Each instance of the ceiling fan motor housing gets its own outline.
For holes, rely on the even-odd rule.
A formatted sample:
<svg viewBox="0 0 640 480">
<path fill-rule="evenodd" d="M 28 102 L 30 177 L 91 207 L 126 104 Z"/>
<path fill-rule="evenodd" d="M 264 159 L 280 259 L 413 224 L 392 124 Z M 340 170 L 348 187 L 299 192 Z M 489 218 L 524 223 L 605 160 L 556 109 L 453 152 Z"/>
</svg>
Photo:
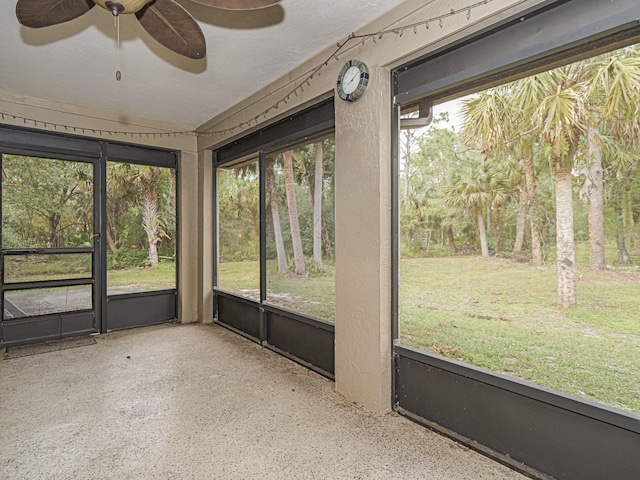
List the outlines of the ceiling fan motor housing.
<svg viewBox="0 0 640 480">
<path fill-rule="evenodd" d="M 110 0 L 93 0 L 96 4 L 109 11 L 115 16 L 122 14 L 132 14 L 137 12 L 154 0 L 120 0 L 116 1 Z"/>
</svg>

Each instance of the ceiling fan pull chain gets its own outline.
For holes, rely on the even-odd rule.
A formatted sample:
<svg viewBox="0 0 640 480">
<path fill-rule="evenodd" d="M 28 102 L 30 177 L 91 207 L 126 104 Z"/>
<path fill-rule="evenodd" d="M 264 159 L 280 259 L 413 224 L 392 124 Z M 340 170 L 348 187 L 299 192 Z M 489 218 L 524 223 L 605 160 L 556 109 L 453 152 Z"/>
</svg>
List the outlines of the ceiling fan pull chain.
<svg viewBox="0 0 640 480">
<path fill-rule="evenodd" d="M 120 61 L 120 16 L 118 15 L 119 16 L 115 16 L 115 24 L 117 32 L 117 63 L 116 80 L 119 81 L 121 80 Z"/>
</svg>

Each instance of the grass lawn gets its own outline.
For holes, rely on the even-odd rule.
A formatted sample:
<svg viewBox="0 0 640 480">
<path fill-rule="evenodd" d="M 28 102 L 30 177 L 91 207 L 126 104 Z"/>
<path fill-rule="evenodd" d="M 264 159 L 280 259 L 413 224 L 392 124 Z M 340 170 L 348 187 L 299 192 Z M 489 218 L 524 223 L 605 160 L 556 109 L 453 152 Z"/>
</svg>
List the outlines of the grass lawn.
<svg viewBox="0 0 640 480">
<path fill-rule="evenodd" d="M 556 281 L 557 277 L 552 252 L 548 252 L 546 266 L 539 268 L 505 259 L 468 256 L 429 258 L 405 258 L 401 262 L 400 315 L 400 340 L 402 344 L 458 360 L 588 399 L 640 414 L 640 270 L 639 266 L 611 267 L 601 272 L 593 272 L 587 268 L 578 268 L 578 307 L 562 310 L 557 307 Z M 326 264 L 323 273 L 302 277 L 277 275 L 275 263 L 269 262 L 268 267 L 268 303 L 329 322 L 334 322 L 335 296 L 334 267 Z M 65 257 L 45 263 L 33 261 L 12 264 L 9 275 L 12 281 L 27 281 L 61 278 L 87 275 L 86 258 Z M 108 271 L 108 287 L 135 286 L 144 290 L 175 288 L 175 263 L 164 262 L 154 268 L 130 268 Z M 220 288 L 259 300 L 259 262 L 234 262 L 220 264 Z M 577 265 L 588 265 L 588 249 L 578 244 Z"/>
<path fill-rule="evenodd" d="M 578 268 L 578 307 L 563 310 L 557 307 L 556 281 L 557 277 L 552 252 L 548 253 L 546 266 L 539 268 L 505 259 L 468 256 L 429 258 L 405 258 L 401 262 L 400 315 L 400 340 L 402 344 L 451 358 L 557 390 L 640 414 L 640 270 L 639 266 L 611 267 L 601 272 L 593 272 L 587 268 Z M 329 322 L 334 322 L 335 296 L 334 267 L 326 264 L 323 273 L 302 277 L 277 275 L 275 263 L 268 262 L 268 303 Z M 175 263 L 164 262 L 154 268 L 130 268 L 108 271 L 108 286 L 135 286 L 144 290 L 175 288 Z M 61 258 L 44 265 L 33 261 L 12 265 L 11 280 L 18 281 L 64 278 L 67 274 L 86 276 L 85 258 Z M 259 300 L 259 262 L 234 262 L 220 264 L 220 288 Z M 577 252 L 577 265 L 588 265 L 588 250 L 579 244 Z"/>
<path fill-rule="evenodd" d="M 267 302 L 273 305 L 328 322 L 333 324 L 335 317 L 335 295 L 334 266 L 325 263 L 323 267 L 323 273 L 310 275 L 303 277 L 292 275 L 281 276 L 277 274 L 277 265 L 275 261 L 268 261 L 267 266 Z M 248 297 L 258 301 L 260 295 L 259 262 L 227 262 L 219 264 L 219 288 L 226 291 Z"/>
<path fill-rule="evenodd" d="M 155 267 L 136 267 L 107 271 L 107 279 L 108 287 L 131 286 L 135 286 L 143 290 L 152 290 L 171 289 L 176 288 L 176 276 L 175 263 L 171 261 L 162 261 Z"/>
<path fill-rule="evenodd" d="M 558 308 L 556 290 L 557 274 L 553 265 L 537 268 L 503 259 L 472 257 L 404 259 L 401 264 L 401 340 L 403 344 L 438 354 L 632 412 L 640 413 L 640 268 L 631 267 L 595 272 L 585 269 L 578 272 L 578 307 L 564 310 Z"/>
<path fill-rule="evenodd" d="M 22 256 L 13 258 L 5 259 L 5 279 L 9 282 L 24 282 L 65 279 L 84 278 L 91 278 L 92 274 L 91 261 L 91 254 L 68 254 L 44 256 L 31 258 Z M 134 286 L 144 290 L 155 290 L 176 288 L 176 281 L 175 262 L 162 259 L 157 267 L 133 267 L 107 271 L 107 281 L 109 287 L 124 286 Z"/>
<path fill-rule="evenodd" d="M 574 395 L 640 414 L 640 268 L 635 266 L 610 268 L 602 272 L 591 272 L 587 267 L 578 271 L 578 307 L 564 310 L 558 308 L 556 291 L 557 273 L 549 253 L 546 266 L 538 268 L 504 259 L 473 257 L 409 258 L 401 260 L 400 337 L 402 344 L 448 357 Z M 334 322 L 334 288 L 333 267 L 326 267 L 326 275 L 306 278 L 276 276 L 274 265 L 268 264 L 269 302 L 297 312 Z M 259 295 L 259 270 L 257 261 L 220 264 L 220 288 L 256 299 Z M 587 265 L 582 249 L 578 251 L 578 264 Z"/>
</svg>

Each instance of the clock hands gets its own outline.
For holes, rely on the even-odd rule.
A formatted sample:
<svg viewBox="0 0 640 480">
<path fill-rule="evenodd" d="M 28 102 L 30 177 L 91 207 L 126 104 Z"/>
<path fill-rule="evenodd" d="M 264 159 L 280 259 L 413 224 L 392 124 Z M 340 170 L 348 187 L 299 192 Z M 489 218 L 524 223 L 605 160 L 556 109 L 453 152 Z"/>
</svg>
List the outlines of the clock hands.
<svg viewBox="0 0 640 480">
<path fill-rule="evenodd" d="M 354 59 L 345 63 L 338 76 L 337 85 L 337 93 L 340 98 L 346 101 L 353 102 L 362 96 L 369 82 L 369 74 L 367 66 L 360 61 Z"/>
<path fill-rule="evenodd" d="M 345 90 L 351 90 L 353 84 L 357 79 L 359 82 L 360 72 L 358 69 L 354 69 L 351 71 L 346 73 L 351 75 L 347 78 L 345 78 L 344 86 Z"/>
</svg>

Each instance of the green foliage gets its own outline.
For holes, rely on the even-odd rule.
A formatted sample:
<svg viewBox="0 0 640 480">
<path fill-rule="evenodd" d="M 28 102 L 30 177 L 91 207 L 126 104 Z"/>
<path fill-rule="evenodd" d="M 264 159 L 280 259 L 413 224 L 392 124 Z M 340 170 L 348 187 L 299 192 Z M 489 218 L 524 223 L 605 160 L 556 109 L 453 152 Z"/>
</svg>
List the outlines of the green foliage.
<svg viewBox="0 0 640 480">
<path fill-rule="evenodd" d="M 218 213 L 219 217 L 218 224 L 219 249 L 221 262 L 234 261 L 254 261 L 259 259 L 260 226 L 259 221 L 259 179 L 257 171 L 257 161 L 247 165 L 228 170 L 218 169 L 217 195 L 219 204 Z"/>
<path fill-rule="evenodd" d="M 333 269 L 333 265 L 330 265 L 325 261 L 322 266 L 317 265 L 315 262 L 308 260 L 304 263 L 306 263 L 306 269 L 307 277 L 311 278 L 332 277 L 334 268 Z"/>
<path fill-rule="evenodd" d="M 2 155 L 2 165 L 7 179 L 3 182 L 2 196 L 3 248 L 29 248 L 85 246 L 93 230 L 93 173 L 91 164 L 11 155 Z"/>
<path fill-rule="evenodd" d="M 562 162 L 573 161 L 575 240 L 588 240 L 590 227 L 587 211 L 587 198 L 579 195 L 589 178 L 585 166 L 589 165 L 591 153 L 585 135 L 587 126 L 597 124 L 605 169 L 605 207 L 603 212 L 606 239 L 615 242 L 617 231 L 624 227 L 626 238 L 631 238 L 633 212 L 640 212 L 640 163 L 638 157 L 640 124 L 636 108 L 640 101 L 640 55 L 638 47 L 633 46 L 493 88 L 456 101 L 464 125 L 457 131 L 446 113 L 437 116 L 429 127 L 421 132 L 405 131 L 401 132 L 400 189 L 400 247 L 403 255 L 416 256 L 476 252 L 480 242 L 477 209 L 481 210 L 490 247 L 500 244 L 502 250 L 513 248 L 518 230 L 517 219 L 520 206 L 525 204 L 522 159 L 532 154 L 537 184 L 538 217 L 534 221 L 545 245 L 555 244 L 555 195 L 550 161 L 555 154 Z M 621 209 L 625 220 L 622 228 L 616 218 L 616 208 Z M 530 238 L 525 237 L 525 248 L 530 248 Z M 634 216 L 640 222 L 640 213 Z"/>
<path fill-rule="evenodd" d="M 109 162 L 107 166 L 108 214 L 108 237 L 109 250 L 117 265 L 134 265 L 142 266 L 150 262 L 150 242 L 154 242 L 160 256 L 174 257 L 176 247 L 176 218 L 175 173 L 172 169 L 113 162 Z M 155 212 L 155 216 L 148 219 L 147 232 L 144 217 L 145 208 L 150 212 Z M 140 250 L 146 251 L 147 261 L 141 260 L 135 265 L 134 258 L 140 257 Z"/>
<path fill-rule="evenodd" d="M 217 192 L 219 217 L 218 226 L 220 262 L 256 261 L 259 257 L 259 185 L 258 164 L 256 160 L 239 166 L 218 170 Z M 313 251 L 313 224 L 312 189 L 314 178 L 315 154 L 315 144 L 308 144 L 293 150 L 295 187 L 298 211 L 298 218 L 304 255 L 311 258 Z M 324 258 L 333 259 L 334 239 L 334 171 L 333 158 L 336 144 L 332 137 L 323 141 L 323 208 L 322 212 L 327 242 Z M 282 154 L 274 158 L 274 176 L 281 228 L 286 252 L 293 263 L 293 250 L 284 182 Z M 267 259 L 276 259 L 276 247 L 274 238 L 273 224 L 269 208 L 267 206 Z"/>
<path fill-rule="evenodd" d="M 220 262 L 252 261 L 255 261 L 259 256 L 259 244 L 259 240 L 251 237 L 249 240 L 240 242 L 236 245 L 230 246 L 227 244 L 220 245 Z"/>
<path fill-rule="evenodd" d="M 79 247 L 93 245 L 93 165 L 86 163 L 8 155 L 3 155 L 2 162 L 7 178 L 3 185 L 2 211 L 3 217 L 3 248 Z M 143 227 L 142 199 L 146 197 L 154 202 L 157 218 L 152 222 L 160 255 L 171 257 L 175 256 L 175 176 L 173 170 L 161 168 L 109 162 L 107 168 L 108 185 L 107 224 L 110 268 L 148 265 L 149 236 Z"/>
<path fill-rule="evenodd" d="M 107 258 L 107 265 L 109 269 L 118 269 L 134 267 L 146 267 L 150 266 L 147 251 L 145 250 L 122 249 L 114 253 L 108 253 Z"/>
<path fill-rule="evenodd" d="M 323 165 L 322 189 L 323 252 L 322 267 L 313 261 L 313 194 L 315 183 L 316 142 L 292 149 L 294 187 L 296 198 L 301 241 L 305 264 L 305 275 L 296 275 L 288 205 L 286 194 L 283 155 L 278 153 L 272 160 L 273 173 L 274 199 L 268 187 L 266 241 L 268 302 L 298 313 L 333 322 L 335 287 L 333 278 L 334 238 L 334 163 L 335 142 L 332 137 L 322 141 Z M 260 204 L 257 159 L 244 164 L 217 171 L 218 226 L 219 246 L 219 282 L 218 287 L 259 301 L 260 276 L 259 257 L 260 236 L 259 213 Z M 286 264 L 283 275 L 278 274 L 276 239 L 276 234 L 271 208 L 272 201 L 277 207 Z"/>
</svg>

